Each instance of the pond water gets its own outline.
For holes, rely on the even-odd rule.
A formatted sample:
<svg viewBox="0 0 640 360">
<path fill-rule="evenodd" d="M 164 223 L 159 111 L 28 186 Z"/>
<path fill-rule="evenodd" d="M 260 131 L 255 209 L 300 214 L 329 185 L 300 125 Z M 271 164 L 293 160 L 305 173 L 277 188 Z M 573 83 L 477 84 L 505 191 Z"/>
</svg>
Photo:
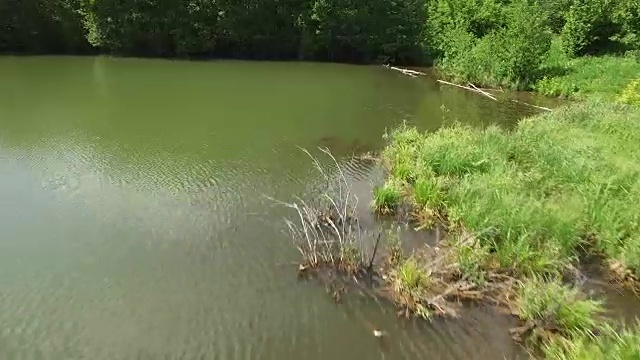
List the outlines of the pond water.
<svg viewBox="0 0 640 360">
<path fill-rule="evenodd" d="M 513 359 L 527 357 L 509 338 L 510 320 L 487 309 L 469 310 L 462 320 L 413 321 L 397 319 L 394 308 L 368 297 L 346 296 L 342 305 L 336 305 L 323 287 L 313 282 L 299 282 L 292 264 L 299 257 L 285 231 L 283 217 L 290 213 L 266 197 L 288 200 L 307 194 L 319 178 L 307 156 L 298 148 L 328 147 L 342 162 L 351 155 L 382 148 L 384 130 L 406 121 L 423 129 L 434 130 L 448 122 L 458 121 L 480 126 L 496 122 L 508 126 L 532 111 L 510 102 L 498 103 L 460 89 L 439 86 L 431 77 L 411 78 L 382 67 L 327 64 L 212 61 L 198 62 L 98 57 L 0 57 L 0 352 L 3 359 Z M 365 163 L 350 161 L 345 167 L 366 211 L 372 186 L 380 172 Z M 382 340 L 372 336 L 371 326 L 384 329 L 390 335 Z"/>
</svg>

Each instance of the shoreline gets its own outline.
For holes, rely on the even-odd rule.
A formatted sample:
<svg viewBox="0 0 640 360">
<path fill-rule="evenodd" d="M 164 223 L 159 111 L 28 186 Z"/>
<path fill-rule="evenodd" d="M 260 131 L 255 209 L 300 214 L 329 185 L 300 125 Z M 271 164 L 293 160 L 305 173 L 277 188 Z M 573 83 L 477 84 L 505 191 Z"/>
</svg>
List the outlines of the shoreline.
<svg viewBox="0 0 640 360">
<path fill-rule="evenodd" d="M 458 125 L 423 135 L 414 128 L 403 126 L 386 135 L 388 142 L 378 160 L 387 175 L 384 185 L 374 187 L 373 211 L 384 216 L 406 212 L 417 230 L 444 227 L 448 235 L 441 243 L 416 249 L 410 254 L 403 254 L 393 242 L 384 244 L 386 248 L 374 271 L 354 255 L 348 267 L 333 261 L 305 265 L 303 273 L 315 269 L 333 269 L 353 277 L 377 276 L 388 299 L 395 303 L 400 315 L 429 319 L 434 316 L 456 317 L 455 307 L 462 302 L 488 304 L 519 319 L 521 326 L 511 329 L 511 336 L 532 353 L 550 359 L 583 359 L 579 354 L 634 351 L 633 345 L 620 340 L 640 338 L 640 326 L 620 329 L 605 316 L 604 299 L 593 299 L 584 290 L 585 275 L 580 270 L 584 256 L 594 257 L 610 285 L 640 294 L 640 263 L 633 254 L 640 253 L 640 242 L 635 242 L 634 197 L 640 194 L 640 170 L 631 165 L 640 137 L 640 108 L 624 105 L 595 94 L 544 113 L 521 120 L 512 133 L 493 127 L 481 131 Z M 357 237 L 353 243 L 368 241 Z M 602 359 L 597 354 L 586 359 Z M 340 246 L 331 251 L 343 252 Z"/>
</svg>

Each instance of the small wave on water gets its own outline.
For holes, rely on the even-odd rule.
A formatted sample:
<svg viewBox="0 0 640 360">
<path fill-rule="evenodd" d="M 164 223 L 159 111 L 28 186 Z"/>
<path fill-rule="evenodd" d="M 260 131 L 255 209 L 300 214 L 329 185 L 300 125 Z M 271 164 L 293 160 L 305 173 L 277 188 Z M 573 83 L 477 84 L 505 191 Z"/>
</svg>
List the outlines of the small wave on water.
<svg viewBox="0 0 640 360">
<path fill-rule="evenodd" d="M 0 359 L 91 359 L 95 360 L 166 359 L 518 359 L 518 349 L 508 338 L 508 319 L 481 309 L 469 309 L 463 319 L 432 322 L 398 319 L 393 305 L 354 290 L 338 306 L 320 283 L 298 280 L 294 264 L 300 257 L 286 230 L 284 218 L 293 216 L 290 210 L 278 202 L 317 197 L 328 183 L 298 145 L 331 164 L 316 147 L 327 147 L 336 156 L 358 202 L 361 224 L 369 229 L 381 225 L 370 210 L 372 184 L 379 184 L 384 174 L 371 162 L 348 157 L 380 149 L 383 131 L 407 118 L 424 129 L 436 129 L 441 123 L 440 105 L 449 106 L 451 118 L 513 121 L 512 109 L 498 110 L 467 94 L 440 92 L 427 82 L 396 75 L 383 68 L 325 64 L 160 61 L 144 59 L 54 58 L 39 57 L 15 61 L 16 70 L 5 87 L 12 96 L 0 99 L 0 186 L 0 324 Z M 384 340 L 372 336 L 372 325 L 390 333 Z"/>
</svg>

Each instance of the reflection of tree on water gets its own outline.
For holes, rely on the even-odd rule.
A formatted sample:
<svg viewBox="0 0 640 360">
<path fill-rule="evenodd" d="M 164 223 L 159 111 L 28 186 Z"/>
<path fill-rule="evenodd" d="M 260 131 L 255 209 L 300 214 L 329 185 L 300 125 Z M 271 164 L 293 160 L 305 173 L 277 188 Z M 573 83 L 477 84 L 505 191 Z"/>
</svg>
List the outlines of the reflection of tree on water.
<svg viewBox="0 0 640 360">
<path fill-rule="evenodd" d="M 108 81 L 107 82 L 106 67 L 107 67 L 106 63 L 108 59 L 102 56 L 98 56 L 93 58 L 92 67 L 93 79 L 94 87 L 96 94 L 103 98 L 107 98 L 109 96 Z"/>
</svg>

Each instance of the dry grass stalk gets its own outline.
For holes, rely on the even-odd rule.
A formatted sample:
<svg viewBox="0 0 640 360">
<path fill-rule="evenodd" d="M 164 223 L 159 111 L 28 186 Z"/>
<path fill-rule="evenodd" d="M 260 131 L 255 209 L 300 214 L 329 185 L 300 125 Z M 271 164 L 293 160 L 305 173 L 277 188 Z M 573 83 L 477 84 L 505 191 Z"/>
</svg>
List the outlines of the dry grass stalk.
<svg viewBox="0 0 640 360">
<path fill-rule="evenodd" d="M 318 160 L 305 149 L 301 149 L 312 159 L 315 167 L 326 182 L 326 189 L 313 204 L 299 198 L 294 203 L 278 202 L 296 211 L 296 218 L 284 220 L 303 258 L 299 270 L 303 272 L 323 266 L 329 266 L 350 275 L 355 275 L 365 271 L 367 263 L 365 241 L 370 239 L 362 230 L 356 215 L 356 208 L 359 200 L 352 192 L 345 175 L 335 157 L 325 148 L 319 148 L 323 153 L 331 158 L 334 170 L 329 169 L 321 164 Z"/>
</svg>

